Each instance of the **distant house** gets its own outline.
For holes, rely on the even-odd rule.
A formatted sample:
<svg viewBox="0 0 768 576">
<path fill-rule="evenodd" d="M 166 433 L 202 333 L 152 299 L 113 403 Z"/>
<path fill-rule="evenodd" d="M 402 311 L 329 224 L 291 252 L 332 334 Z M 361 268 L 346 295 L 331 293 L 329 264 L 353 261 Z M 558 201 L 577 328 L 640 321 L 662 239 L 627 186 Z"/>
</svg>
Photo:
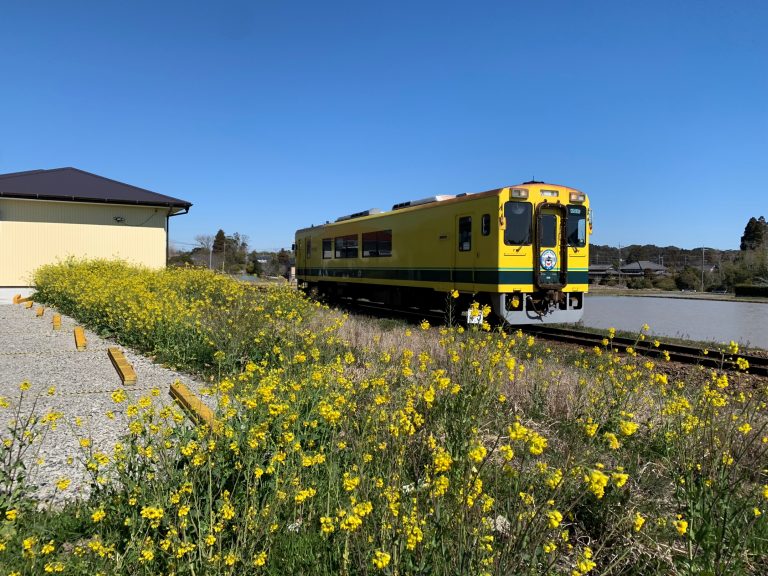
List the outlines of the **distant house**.
<svg viewBox="0 0 768 576">
<path fill-rule="evenodd" d="M 590 264 L 588 273 L 589 275 L 589 283 L 598 283 L 604 278 L 617 274 L 617 270 L 610 264 Z"/>
<path fill-rule="evenodd" d="M 31 285 L 33 271 L 42 265 L 72 256 L 80 258 L 121 258 L 134 263 L 154 268 L 165 267 L 167 258 L 169 217 L 188 213 L 192 203 L 70 167 L 54 169 L 0 174 L 0 293 Z"/>
<path fill-rule="evenodd" d="M 667 268 L 663 266 L 650 261 L 638 261 L 622 265 L 619 269 L 620 273 L 625 276 L 642 276 L 649 274 L 656 276 L 667 274 Z"/>
</svg>

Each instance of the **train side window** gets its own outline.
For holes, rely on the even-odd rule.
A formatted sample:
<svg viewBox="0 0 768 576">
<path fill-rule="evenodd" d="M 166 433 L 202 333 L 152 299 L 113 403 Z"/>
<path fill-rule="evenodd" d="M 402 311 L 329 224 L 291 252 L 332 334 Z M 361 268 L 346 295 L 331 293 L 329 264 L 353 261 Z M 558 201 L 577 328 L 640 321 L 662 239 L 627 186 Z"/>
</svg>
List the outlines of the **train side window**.
<svg viewBox="0 0 768 576">
<path fill-rule="evenodd" d="M 392 246 L 392 234 L 391 230 L 385 230 L 374 232 L 367 232 L 362 234 L 362 246 L 363 250 L 362 257 L 386 257 L 391 256 Z"/>
<path fill-rule="evenodd" d="M 539 221 L 539 241 L 541 247 L 557 247 L 557 216 L 553 214 L 541 214 Z"/>
<path fill-rule="evenodd" d="M 322 240 L 322 259 L 329 259 L 333 257 L 332 239 L 328 238 Z"/>
<path fill-rule="evenodd" d="M 481 220 L 481 232 L 482 236 L 486 236 L 490 235 L 491 228 L 490 219 L 490 214 L 483 214 Z"/>
<path fill-rule="evenodd" d="M 471 250 L 471 216 L 459 217 L 458 226 L 458 247 L 459 251 L 467 251 Z"/>
<path fill-rule="evenodd" d="M 504 241 L 506 245 L 530 245 L 532 236 L 532 203 L 511 201 L 505 203 L 504 214 L 506 225 L 504 233 Z"/>
<path fill-rule="evenodd" d="M 568 245 L 574 247 L 584 247 L 586 244 L 586 207 L 578 205 L 569 205 L 567 216 L 567 237 Z"/>
<path fill-rule="evenodd" d="M 357 235 L 348 235 L 346 236 L 335 238 L 335 258 L 358 258 L 358 240 Z"/>
</svg>

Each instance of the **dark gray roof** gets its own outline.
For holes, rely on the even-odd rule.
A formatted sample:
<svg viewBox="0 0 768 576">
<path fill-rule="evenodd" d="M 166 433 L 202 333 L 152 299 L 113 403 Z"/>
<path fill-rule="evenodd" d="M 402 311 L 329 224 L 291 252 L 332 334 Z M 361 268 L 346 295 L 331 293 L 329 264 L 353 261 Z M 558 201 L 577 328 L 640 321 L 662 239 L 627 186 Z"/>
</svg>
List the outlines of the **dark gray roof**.
<svg viewBox="0 0 768 576">
<path fill-rule="evenodd" d="M 0 174 L 0 197 L 78 202 L 112 203 L 117 204 L 160 206 L 187 209 L 193 205 L 189 202 L 120 182 L 71 167 L 46 170 L 36 170 L 4 174 Z"/>
<path fill-rule="evenodd" d="M 630 263 L 620 266 L 622 271 L 627 269 L 636 270 L 666 271 L 666 267 L 653 262 L 647 261 L 638 261 Z"/>
</svg>

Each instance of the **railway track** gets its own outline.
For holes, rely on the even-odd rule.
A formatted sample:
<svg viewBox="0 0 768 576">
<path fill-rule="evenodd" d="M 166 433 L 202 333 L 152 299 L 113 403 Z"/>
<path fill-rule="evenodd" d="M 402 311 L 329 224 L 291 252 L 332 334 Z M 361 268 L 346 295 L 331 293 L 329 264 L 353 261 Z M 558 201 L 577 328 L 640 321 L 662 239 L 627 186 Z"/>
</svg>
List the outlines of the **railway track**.
<svg viewBox="0 0 768 576">
<path fill-rule="evenodd" d="M 719 351 L 711 351 L 706 355 L 702 349 L 695 347 L 661 342 L 658 347 L 654 346 L 653 341 L 637 341 L 631 338 L 615 337 L 611 340 L 614 348 L 623 349 L 630 347 L 640 354 L 652 357 L 664 357 L 666 352 L 670 361 L 691 364 L 696 364 L 719 369 L 738 370 L 736 363 L 736 356 L 745 360 L 750 364 L 746 372 L 753 375 L 768 376 L 768 358 L 746 354 L 739 354 L 735 356 L 727 355 L 723 357 Z M 537 326 L 533 325 L 521 327 L 524 332 L 543 339 L 585 346 L 601 346 L 606 336 L 583 331 L 545 326 Z"/>
<path fill-rule="evenodd" d="M 658 347 L 654 346 L 652 339 L 637 342 L 635 338 L 614 337 L 611 341 L 615 349 L 624 350 L 629 347 L 641 355 L 658 358 L 664 358 L 666 353 L 670 361 L 738 372 L 736 357 L 742 358 L 750 364 L 746 372 L 753 375 L 768 377 L 768 358 L 749 354 L 727 355 L 723 357 L 717 349 L 706 353 L 698 347 L 661 342 Z M 395 309 L 374 303 L 345 299 L 338 303 L 350 311 L 381 318 L 396 318 L 410 322 L 417 322 L 426 319 L 438 326 L 445 321 L 445 314 L 435 310 L 411 309 Z M 582 346 L 602 346 L 606 335 L 579 330 L 540 325 L 512 326 L 514 330 L 520 328 L 523 332 L 543 339 Z"/>
</svg>

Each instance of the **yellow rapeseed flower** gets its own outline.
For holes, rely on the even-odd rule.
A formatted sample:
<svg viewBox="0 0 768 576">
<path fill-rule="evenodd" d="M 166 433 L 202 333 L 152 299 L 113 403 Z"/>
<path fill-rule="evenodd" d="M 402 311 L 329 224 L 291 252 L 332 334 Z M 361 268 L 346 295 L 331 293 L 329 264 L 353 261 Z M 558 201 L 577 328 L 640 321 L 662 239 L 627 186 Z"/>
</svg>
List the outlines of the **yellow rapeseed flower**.
<svg viewBox="0 0 768 576">
<path fill-rule="evenodd" d="M 551 529 L 555 529 L 555 528 L 559 527 L 563 519 L 562 514 L 557 510 L 552 510 L 547 512 L 548 524 Z"/>
<path fill-rule="evenodd" d="M 608 445 L 611 450 L 615 450 L 619 449 L 621 445 L 617 438 L 615 434 L 611 432 L 604 432 L 603 436 L 608 444 Z"/>
<path fill-rule="evenodd" d="M 376 568 L 381 569 L 385 568 L 390 563 L 391 555 L 383 551 L 376 550 L 372 559 L 372 563 Z"/>
<path fill-rule="evenodd" d="M 633 528 L 635 532 L 639 532 L 642 528 L 646 520 L 639 512 L 636 512 L 635 515 L 633 523 Z"/>
<path fill-rule="evenodd" d="M 260 567 L 265 565 L 267 558 L 267 554 L 265 551 L 261 551 L 253 557 L 252 564 L 256 567 Z"/>
<path fill-rule="evenodd" d="M 639 427 L 637 423 L 630 421 L 624 420 L 619 421 L 619 430 L 623 436 L 630 436 L 636 432 Z"/>
<path fill-rule="evenodd" d="M 476 463 L 480 463 L 486 457 L 487 451 L 485 447 L 479 444 L 477 444 L 469 450 L 468 456 L 471 460 Z"/>
<path fill-rule="evenodd" d="M 682 519 L 681 515 L 678 515 L 678 519 L 673 522 L 674 527 L 675 527 L 679 535 L 684 535 L 687 531 L 688 527 L 688 523 L 686 520 Z"/>
</svg>

